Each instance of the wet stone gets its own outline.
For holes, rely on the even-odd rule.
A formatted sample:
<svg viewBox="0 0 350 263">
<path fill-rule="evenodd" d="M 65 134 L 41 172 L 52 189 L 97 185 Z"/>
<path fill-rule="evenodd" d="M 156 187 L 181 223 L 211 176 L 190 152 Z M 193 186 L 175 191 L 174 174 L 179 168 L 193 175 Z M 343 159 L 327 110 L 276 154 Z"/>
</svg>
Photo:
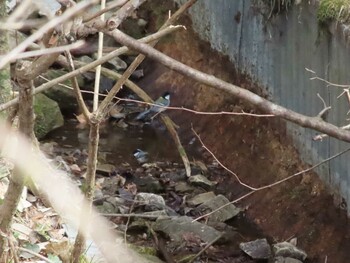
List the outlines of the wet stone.
<svg viewBox="0 0 350 263">
<path fill-rule="evenodd" d="M 192 218 L 184 216 L 170 219 L 158 219 L 153 226 L 156 231 L 160 231 L 168 235 L 176 244 L 182 244 L 184 235 L 190 235 L 197 236 L 203 241 L 207 243 L 211 242 L 216 239 L 220 237 L 222 233 L 207 225 L 200 223 L 196 221 L 193 222 Z"/>
<path fill-rule="evenodd" d="M 201 215 L 212 212 L 220 207 L 223 207 L 222 208 L 209 216 L 209 221 L 223 222 L 234 217 L 234 216 L 238 215 L 241 210 L 242 209 L 238 208 L 232 204 L 229 204 L 229 200 L 224 196 L 222 195 L 218 195 L 202 204 L 196 208 L 194 210 Z"/>
<path fill-rule="evenodd" d="M 274 244 L 273 247 L 274 253 L 277 258 L 278 256 L 285 257 L 289 257 L 303 261 L 307 258 L 307 254 L 303 251 L 299 249 L 294 245 L 288 242 L 282 242 L 280 243 Z"/>
<path fill-rule="evenodd" d="M 194 189 L 194 187 L 190 186 L 188 183 L 184 182 L 180 182 L 175 185 L 175 191 L 179 193 L 185 193 L 192 192 Z"/>
<path fill-rule="evenodd" d="M 240 243 L 239 248 L 252 258 L 255 259 L 268 259 L 271 255 L 271 249 L 266 239 L 259 239 L 250 242 Z"/>
<path fill-rule="evenodd" d="M 202 187 L 206 189 L 209 189 L 215 185 L 215 183 L 207 179 L 204 175 L 198 174 L 199 175 L 194 175 L 190 177 L 189 176 L 189 181 L 192 185 Z"/>
<path fill-rule="evenodd" d="M 195 196 L 187 201 L 187 204 L 191 206 L 196 206 L 206 202 L 216 197 L 217 196 L 213 193 L 215 192 L 205 192 L 207 193 L 202 193 Z"/>
</svg>

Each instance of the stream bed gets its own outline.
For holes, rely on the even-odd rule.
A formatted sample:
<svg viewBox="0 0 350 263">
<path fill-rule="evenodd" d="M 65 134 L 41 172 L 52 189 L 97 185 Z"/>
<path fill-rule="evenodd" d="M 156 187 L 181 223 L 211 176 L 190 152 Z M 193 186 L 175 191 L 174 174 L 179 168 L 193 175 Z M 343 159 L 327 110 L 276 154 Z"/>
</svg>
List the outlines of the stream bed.
<svg viewBox="0 0 350 263">
<path fill-rule="evenodd" d="M 230 204 L 224 193 L 226 177 L 228 182 L 230 175 L 216 163 L 203 160 L 196 142 L 186 147 L 191 159 L 192 176 L 188 178 L 174 145 L 163 126 L 155 121 L 156 125 L 132 126 L 125 128 L 118 127 L 112 122 L 105 123 L 101 128 L 94 204 L 100 212 L 111 220 L 117 229 L 136 250 L 154 262 L 160 259 L 169 262 L 265 262 L 272 257 L 272 240 L 264 236 L 245 216 L 245 208 Z M 52 156 L 60 156 L 60 162 L 76 180 L 83 182 L 86 164 L 89 127 L 81 128 L 75 119 L 67 120 L 64 126 L 50 133 L 43 142 L 43 148 L 50 144 Z M 141 163 L 132 155 L 136 148 L 147 152 L 149 157 L 147 161 Z M 285 259 L 275 253 L 275 262 L 303 262 L 301 261 L 276 261 Z M 295 257 L 305 259 L 296 247 L 292 247 L 298 251 Z M 138 214 L 129 218 L 124 214 Z M 218 211 L 215 210 L 222 205 L 226 206 Z M 197 221 L 193 220 L 204 215 L 202 219 Z"/>
</svg>

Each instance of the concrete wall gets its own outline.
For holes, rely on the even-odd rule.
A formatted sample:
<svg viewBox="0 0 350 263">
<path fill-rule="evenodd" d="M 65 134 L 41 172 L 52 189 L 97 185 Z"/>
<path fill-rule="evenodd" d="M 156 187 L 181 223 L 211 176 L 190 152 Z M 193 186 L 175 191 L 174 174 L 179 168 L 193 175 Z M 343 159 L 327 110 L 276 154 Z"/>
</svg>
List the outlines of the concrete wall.
<svg viewBox="0 0 350 263">
<path fill-rule="evenodd" d="M 316 115 L 323 107 L 321 100 L 316 96 L 318 92 L 332 108 L 328 120 L 332 123 L 342 126 L 347 124 L 349 105 L 345 96 L 337 99 L 337 97 L 343 90 L 338 88 L 330 88 L 320 81 L 309 79 L 313 76 L 305 68 L 315 71 L 319 77 L 324 78 L 335 83 L 350 84 L 350 54 L 343 35 L 344 31 L 328 34 L 320 30 L 316 18 L 316 6 L 306 1 L 270 19 L 263 15 L 258 1 L 250 0 L 200 0 L 191 9 L 190 13 L 192 17 L 194 28 L 203 39 L 211 43 L 212 48 L 228 56 L 238 69 L 248 74 L 261 86 L 265 87 L 271 96 L 272 100 L 288 108 L 310 116 Z M 321 142 L 315 142 L 311 139 L 317 132 L 302 128 L 292 124 L 288 124 L 288 130 L 304 161 L 314 164 L 350 146 L 335 139 L 325 139 Z M 346 154 L 317 169 L 322 179 L 330 185 L 350 204 L 350 164 L 349 160 L 350 154 Z"/>
</svg>

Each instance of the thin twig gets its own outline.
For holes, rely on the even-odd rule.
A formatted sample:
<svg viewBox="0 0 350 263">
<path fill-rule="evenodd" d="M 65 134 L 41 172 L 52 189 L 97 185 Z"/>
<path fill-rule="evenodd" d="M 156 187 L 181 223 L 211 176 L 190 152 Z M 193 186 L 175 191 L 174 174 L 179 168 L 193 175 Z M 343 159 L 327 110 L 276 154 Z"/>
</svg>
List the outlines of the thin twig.
<svg viewBox="0 0 350 263">
<path fill-rule="evenodd" d="M 139 42 L 119 30 L 115 29 L 116 32 L 113 36 L 118 42 L 146 55 L 150 58 L 179 73 L 209 86 L 226 92 L 246 102 L 251 104 L 264 112 L 272 114 L 303 127 L 314 129 L 331 136 L 344 141 L 350 142 L 350 132 L 345 131 L 330 123 L 323 121 L 316 117 L 312 117 L 301 114 L 270 101 L 250 91 L 222 80 L 212 75 L 204 73 L 186 65 L 164 54 L 148 45 Z"/>
<path fill-rule="evenodd" d="M 20 53 L 17 55 L 13 61 L 20 59 L 32 57 L 36 57 L 38 56 L 51 54 L 55 53 L 59 53 L 70 50 L 78 48 L 82 46 L 85 42 L 86 41 L 80 40 L 72 44 L 55 47 L 37 50 Z M 0 56 L 0 60 L 1 60 L 3 56 Z"/>
<path fill-rule="evenodd" d="M 18 257 L 16 251 L 14 244 L 11 238 L 8 238 L 8 243 L 10 246 L 12 253 L 14 262 L 17 263 L 19 263 L 20 262 Z"/>
<path fill-rule="evenodd" d="M 84 24 L 85 23 L 88 22 L 97 17 L 102 15 L 111 10 L 121 6 L 125 4 L 128 1 L 126 0 L 118 0 L 120 1 L 115 1 L 110 4 L 106 7 L 97 12 L 96 13 L 89 16 L 83 19 Z"/>
<path fill-rule="evenodd" d="M 0 61 L 0 69 L 2 69 L 6 64 L 15 59 L 18 54 L 24 50 L 31 44 L 40 38 L 48 31 L 58 25 L 63 23 L 74 16 L 78 13 L 87 8 L 93 4 L 99 2 L 96 0 L 87 0 L 77 4 L 73 7 L 69 9 L 60 16 L 58 16 L 50 20 L 34 33 L 28 37 L 21 43 L 4 56 Z"/>
<path fill-rule="evenodd" d="M 315 136 L 311 139 L 313 140 L 316 141 L 320 141 L 318 140 L 322 141 L 323 139 L 328 137 L 328 135 L 326 134 L 320 134 Z M 350 124 L 343 126 L 342 126 L 339 128 L 346 130 L 350 130 Z"/>
<path fill-rule="evenodd" d="M 246 194 L 212 211 L 193 220 L 193 221 L 197 221 L 203 218 L 205 218 L 218 211 L 231 204 L 233 204 L 259 191 L 273 187 L 291 179 L 295 177 L 306 173 L 316 168 L 325 163 L 330 161 L 347 152 L 350 151 L 350 147 L 316 164 L 308 168 L 282 179 L 270 184 L 261 187 L 255 188 L 245 185 L 243 186 L 245 186 L 252 190 Z M 214 160 L 218 160 L 214 154 L 210 151 L 207 151 L 216 159 Z M 197 133 L 195 132 L 193 128 L 192 129 L 194 133 L 195 133 L 197 137 L 199 137 Z M 227 168 L 223 166 L 223 167 L 226 171 Z M 221 162 L 218 162 L 221 167 Z M 205 149 L 209 149 L 206 146 Z M 232 171 L 230 173 L 234 174 Z M 238 176 L 236 177 L 238 181 Z"/>
<path fill-rule="evenodd" d="M 84 101 L 81 90 L 80 88 L 76 77 L 73 77 L 71 81 L 72 83 L 73 88 L 71 88 L 74 92 L 75 97 L 78 103 L 79 107 L 85 118 L 87 122 L 89 122 L 91 113 L 89 111 Z M 66 53 L 67 60 L 69 65 L 69 69 L 72 71 L 74 71 L 74 65 L 72 57 L 70 52 L 68 50 Z"/>
<path fill-rule="evenodd" d="M 46 90 L 58 84 L 59 83 L 88 71 L 94 68 L 98 65 L 102 64 L 117 56 L 119 56 L 129 51 L 128 47 L 122 47 L 104 56 L 100 60 L 96 60 L 84 66 L 64 75 L 57 78 L 53 80 L 38 87 L 34 90 L 34 94 L 37 94 Z M 180 26 L 172 26 L 174 27 L 169 27 L 163 30 L 149 36 L 143 38 L 138 41 L 147 43 L 171 33 L 184 27 Z M 0 105 L 0 112 L 5 110 L 17 104 L 18 102 L 18 97 L 7 102 Z"/>
<path fill-rule="evenodd" d="M 18 21 L 16 20 L 23 19 L 24 16 L 25 18 L 25 13 L 28 13 L 28 10 L 31 8 L 33 0 L 24 0 L 26 1 L 21 1 L 21 2 L 12 13 L 8 18 L 7 21 L 11 23 L 16 22 Z"/>
<path fill-rule="evenodd" d="M 219 235 L 210 242 L 200 251 L 195 255 L 192 257 L 190 261 L 187 262 L 190 263 L 191 263 L 195 261 L 195 259 L 202 255 L 204 252 L 218 240 L 223 236 L 221 235 Z"/>
<path fill-rule="evenodd" d="M 102 216 L 109 217 L 128 217 L 145 218 L 156 219 L 160 217 L 165 218 L 176 218 L 174 217 L 167 216 L 153 215 L 138 214 L 134 213 L 124 214 L 114 213 L 108 214 L 110 213 L 101 213 Z"/>
<path fill-rule="evenodd" d="M 18 248 L 20 250 L 27 253 L 31 254 L 40 259 L 45 261 L 46 262 L 50 263 L 54 263 L 54 262 L 47 258 L 37 253 L 35 253 L 35 252 L 25 248 L 20 248 L 22 247 Z"/>
<path fill-rule="evenodd" d="M 100 86 L 101 70 L 101 65 L 99 65 L 96 67 L 95 74 L 94 92 L 93 101 L 93 112 L 94 112 L 98 109 L 98 105 L 99 97 L 98 95 Z M 103 45 L 103 40 L 104 36 L 103 32 L 99 32 L 98 37 L 98 42 L 97 59 L 99 59 L 102 57 Z M 103 10 L 105 8 L 106 0 L 101 0 L 101 10 Z M 104 16 L 105 18 L 104 12 L 101 16 L 101 20 L 104 21 Z"/>
<path fill-rule="evenodd" d="M 131 217 L 132 216 L 128 216 L 127 219 L 127 220 L 124 231 L 124 243 L 127 244 L 127 232 Z M 132 204 L 129 210 L 129 214 L 131 214 L 135 206 L 135 202 L 136 204 L 135 200 L 133 200 Z"/>
<path fill-rule="evenodd" d="M 185 111 L 200 115 L 241 115 L 255 117 L 275 117 L 275 115 L 269 114 L 256 114 L 244 112 L 245 111 L 239 112 L 230 112 L 224 111 L 214 112 L 198 111 L 184 107 L 166 106 L 159 105 L 149 102 L 142 101 L 138 100 L 123 98 L 121 98 L 117 96 L 113 97 L 121 101 L 133 102 L 147 105 L 152 106 L 156 106 L 160 108 L 164 108 L 168 110 L 178 110 Z"/>
<path fill-rule="evenodd" d="M 198 139 L 204 149 L 211 154 L 212 157 L 217 161 L 219 165 L 234 176 L 239 183 L 240 184 L 245 187 L 251 190 L 256 191 L 258 188 L 253 187 L 241 181 L 241 180 L 238 175 L 228 168 L 223 164 L 222 164 L 212 151 L 204 144 L 201 138 L 197 132 L 195 131 L 193 127 L 191 128 L 193 132 Z"/>
</svg>

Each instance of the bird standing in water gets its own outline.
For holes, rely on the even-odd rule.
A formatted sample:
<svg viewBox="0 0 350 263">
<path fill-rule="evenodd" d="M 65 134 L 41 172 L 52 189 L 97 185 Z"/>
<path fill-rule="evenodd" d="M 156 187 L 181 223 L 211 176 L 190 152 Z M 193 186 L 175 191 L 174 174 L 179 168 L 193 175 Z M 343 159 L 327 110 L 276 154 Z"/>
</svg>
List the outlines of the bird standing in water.
<svg viewBox="0 0 350 263">
<path fill-rule="evenodd" d="M 156 105 L 153 105 L 147 110 L 143 112 L 142 112 L 136 116 L 136 120 L 141 120 L 152 119 L 160 113 L 166 110 L 166 106 L 167 108 L 170 104 L 170 94 L 169 92 L 165 92 L 165 93 L 153 103 Z"/>
<path fill-rule="evenodd" d="M 146 163 L 148 160 L 148 153 L 144 151 L 143 151 L 140 149 L 136 149 L 133 153 L 133 154 L 137 161 L 141 164 Z"/>
</svg>

